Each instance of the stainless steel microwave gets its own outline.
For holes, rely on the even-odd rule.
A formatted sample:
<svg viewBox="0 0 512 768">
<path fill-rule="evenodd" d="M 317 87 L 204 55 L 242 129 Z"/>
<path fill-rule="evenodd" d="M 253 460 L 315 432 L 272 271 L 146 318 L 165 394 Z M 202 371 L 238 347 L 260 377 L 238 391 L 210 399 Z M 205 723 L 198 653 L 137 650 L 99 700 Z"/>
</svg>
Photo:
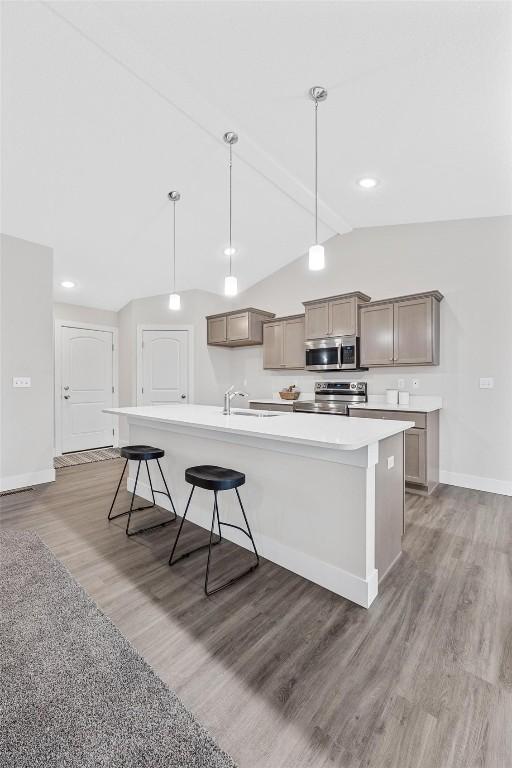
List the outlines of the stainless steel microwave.
<svg viewBox="0 0 512 768">
<path fill-rule="evenodd" d="M 305 342 L 306 369 L 316 371 L 351 370 L 362 370 L 359 363 L 359 338 L 355 336 L 346 336 L 342 337 L 329 337 Z"/>
</svg>

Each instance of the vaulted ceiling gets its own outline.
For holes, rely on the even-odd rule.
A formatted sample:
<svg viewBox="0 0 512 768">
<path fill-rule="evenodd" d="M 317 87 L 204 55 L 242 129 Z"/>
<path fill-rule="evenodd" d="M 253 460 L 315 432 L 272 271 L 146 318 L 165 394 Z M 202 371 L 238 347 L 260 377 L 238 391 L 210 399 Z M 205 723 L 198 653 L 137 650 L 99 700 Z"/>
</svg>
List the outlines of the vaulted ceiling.
<svg viewBox="0 0 512 768">
<path fill-rule="evenodd" d="M 171 206 L 165 195 L 173 188 L 183 193 L 177 209 L 178 289 L 199 288 L 221 292 L 226 269 L 227 209 L 227 149 L 221 135 L 230 128 L 240 133 L 234 160 L 234 239 L 238 249 L 234 269 L 244 289 L 305 252 L 313 237 L 313 108 L 305 93 L 311 85 L 322 84 L 330 90 L 327 101 L 320 105 L 320 239 L 359 227 L 512 213 L 512 53 L 511 38 L 512 6 L 506 2 L 91 2 L 3 3 L 2 231 L 54 247 L 56 298 L 116 310 L 132 298 L 164 292 L 170 287 Z M 375 190 L 361 191 L 356 181 L 367 174 L 381 180 Z M 72 296 L 58 286 L 65 277 L 77 282 Z"/>
</svg>

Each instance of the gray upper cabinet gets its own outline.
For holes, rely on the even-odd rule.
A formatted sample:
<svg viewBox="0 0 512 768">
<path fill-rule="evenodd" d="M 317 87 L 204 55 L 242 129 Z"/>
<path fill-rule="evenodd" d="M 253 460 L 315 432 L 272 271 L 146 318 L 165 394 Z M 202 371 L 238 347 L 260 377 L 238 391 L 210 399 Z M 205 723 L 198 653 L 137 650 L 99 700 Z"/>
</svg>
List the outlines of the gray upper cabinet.
<svg viewBox="0 0 512 768">
<path fill-rule="evenodd" d="M 249 338 L 249 312 L 243 312 L 227 316 L 227 339 L 232 342 L 237 341 L 245 340 Z"/>
<path fill-rule="evenodd" d="M 275 369 L 280 368 L 283 362 L 283 324 L 280 322 L 269 322 L 264 324 L 263 329 L 263 368 L 268 369 Z"/>
<path fill-rule="evenodd" d="M 399 302 L 394 305 L 394 361 L 396 365 L 408 365 L 434 363 L 438 356 L 439 302 L 431 296 L 426 296 Z"/>
<path fill-rule="evenodd" d="M 280 318 L 264 322 L 263 329 L 263 365 L 264 369 L 300 369 L 305 367 L 305 354 L 304 315 L 298 315 Z"/>
<path fill-rule="evenodd" d="M 323 338 L 329 335 L 329 306 L 327 302 L 324 302 L 305 307 L 305 338 L 310 339 Z"/>
<path fill-rule="evenodd" d="M 290 369 L 300 369 L 305 367 L 305 319 L 304 315 L 297 316 L 299 317 L 286 319 L 283 323 L 283 355 L 284 367 Z"/>
<path fill-rule="evenodd" d="M 371 297 L 359 292 L 353 292 L 312 301 L 304 302 L 305 312 L 305 329 L 306 339 L 310 340 L 332 336 L 347 336 L 359 334 L 359 306 L 369 301 Z"/>
<path fill-rule="evenodd" d="M 361 365 L 369 367 L 380 366 L 439 365 L 439 344 L 440 302 L 444 296 L 437 291 L 369 303 L 360 309 L 361 336 Z"/>
<path fill-rule="evenodd" d="M 360 319 L 361 327 L 360 360 L 362 366 L 377 366 L 393 365 L 394 348 L 393 343 L 393 333 L 394 327 L 393 323 L 394 309 L 393 304 L 368 305 L 361 308 Z"/>
<path fill-rule="evenodd" d="M 274 317 L 273 313 L 252 308 L 247 308 L 230 312 L 207 316 L 207 341 L 209 345 L 230 347 L 260 345 L 263 343 L 263 322 Z"/>
<path fill-rule="evenodd" d="M 227 319 L 224 315 L 219 317 L 213 317 L 208 320 L 207 331 L 208 329 L 208 344 L 224 344 L 227 339 Z"/>
</svg>

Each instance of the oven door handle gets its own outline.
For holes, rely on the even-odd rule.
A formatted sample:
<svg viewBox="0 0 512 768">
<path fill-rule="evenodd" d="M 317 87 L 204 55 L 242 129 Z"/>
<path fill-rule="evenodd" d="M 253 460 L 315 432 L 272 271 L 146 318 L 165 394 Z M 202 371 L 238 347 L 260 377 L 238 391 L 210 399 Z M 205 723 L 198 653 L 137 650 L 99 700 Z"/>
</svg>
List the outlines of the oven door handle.
<svg viewBox="0 0 512 768">
<path fill-rule="evenodd" d="M 343 345 L 341 342 L 338 348 L 338 365 L 339 369 L 343 369 Z"/>
</svg>

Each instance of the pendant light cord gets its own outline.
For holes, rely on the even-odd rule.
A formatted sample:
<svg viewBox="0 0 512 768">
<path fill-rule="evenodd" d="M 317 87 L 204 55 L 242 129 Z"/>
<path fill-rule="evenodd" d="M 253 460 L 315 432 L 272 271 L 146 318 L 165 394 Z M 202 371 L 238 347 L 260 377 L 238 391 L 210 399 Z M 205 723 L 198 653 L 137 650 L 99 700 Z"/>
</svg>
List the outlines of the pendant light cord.
<svg viewBox="0 0 512 768">
<path fill-rule="evenodd" d="M 315 163 L 315 177 L 314 181 L 315 193 L 315 244 L 318 244 L 318 101 L 315 99 L 314 106 L 314 131 L 315 153 L 314 159 Z"/>
<path fill-rule="evenodd" d="M 231 277 L 232 271 L 232 146 L 233 145 L 229 144 L 229 274 Z"/>
<path fill-rule="evenodd" d="M 177 202 L 173 201 L 173 294 L 176 290 L 176 207 L 176 203 Z"/>
</svg>

